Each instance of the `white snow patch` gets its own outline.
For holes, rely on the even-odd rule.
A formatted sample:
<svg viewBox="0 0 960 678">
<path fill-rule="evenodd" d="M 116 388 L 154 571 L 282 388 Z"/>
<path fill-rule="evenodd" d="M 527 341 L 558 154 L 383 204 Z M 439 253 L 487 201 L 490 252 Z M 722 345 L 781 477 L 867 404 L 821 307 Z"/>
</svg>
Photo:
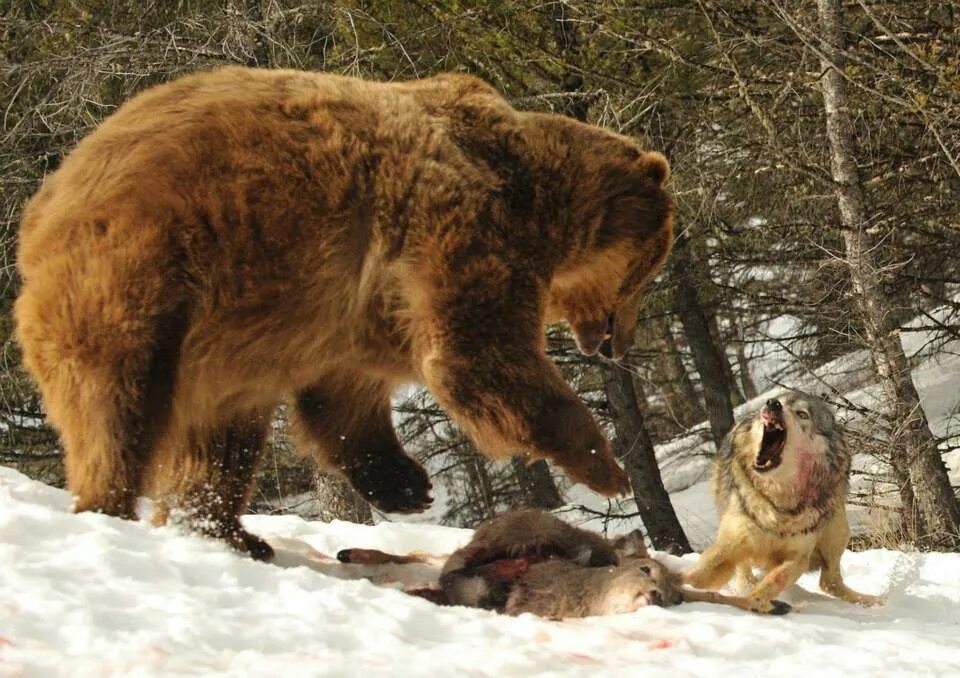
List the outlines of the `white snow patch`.
<svg viewBox="0 0 960 678">
<path fill-rule="evenodd" d="M 868 593 L 888 593 L 887 606 L 867 610 L 820 596 L 801 596 L 798 611 L 785 617 L 765 617 L 701 603 L 666 609 L 651 607 L 623 616 L 554 622 L 527 616 L 512 618 L 472 609 L 441 607 L 365 581 L 345 581 L 302 567 L 285 568 L 254 562 L 210 540 L 99 515 L 70 513 L 68 495 L 0 466 L 0 676 L 397 676 L 557 676 L 628 675 L 660 676 L 767 675 L 959 675 L 960 667 L 956 638 L 960 628 L 960 555 L 875 551 L 845 554 L 844 565 L 849 584 Z M 394 523 L 364 526 L 307 522 L 297 516 L 248 516 L 246 526 L 275 540 L 298 540 L 327 555 L 348 546 L 368 546 L 397 551 L 449 552 L 469 539 L 469 530 Z M 697 523 L 712 509 L 701 484 L 675 496 L 686 530 L 709 541 L 713 527 Z M 660 556 L 680 568 L 696 559 Z M 816 579 L 808 575 L 802 583 L 816 591 Z"/>
</svg>

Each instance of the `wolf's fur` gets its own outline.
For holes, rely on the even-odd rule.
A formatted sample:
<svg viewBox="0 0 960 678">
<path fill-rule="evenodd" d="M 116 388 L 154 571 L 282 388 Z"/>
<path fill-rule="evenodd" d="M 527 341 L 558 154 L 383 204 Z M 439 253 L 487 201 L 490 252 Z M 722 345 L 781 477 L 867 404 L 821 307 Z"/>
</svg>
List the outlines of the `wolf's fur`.
<svg viewBox="0 0 960 678">
<path fill-rule="evenodd" d="M 321 73 L 229 68 L 189 76 L 151 89 L 125 104 L 67 156 L 25 208 L 17 258 L 23 284 L 14 312 L 25 365 L 38 382 L 50 421 L 62 435 L 69 488 L 77 508 L 133 518 L 137 496 L 147 492 L 162 500 L 157 521 L 179 514 L 199 528 L 265 559 L 271 549 L 239 525 L 274 407 L 288 397 L 300 447 L 385 511 L 419 511 L 430 503 L 428 474 L 403 451 L 391 424 L 390 394 L 401 381 L 422 381 L 454 421 L 491 457 L 551 458 L 575 480 L 608 495 L 627 491 L 629 483 L 589 411 L 545 354 L 544 323 L 567 319 L 583 352 L 622 356 L 632 341 L 642 287 L 662 266 L 672 243 L 672 199 L 662 187 L 670 168 L 661 154 L 642 151 L 628 138 L 559 116 L 515 111 L 492 87 L 473 77 L 449 74 L 412 82 L 379 83 Z"/>
<path fill-rule="evenodd" d="M 713 478 L 714 495 L 721 516 L 717 539 L 685 577 L 686 582 L 701 589 L 716 589 L 726 584 L 736 571 L 740 588 L 756 611 L 766 611 L 778 602 L 773 600 L 808 570 L 820 569 L 820 588 L 846 601 L 868 605 L 880 603 L 880 599 L 850 590 L 842 580 L 839 561 L 851 537 L 845 507 L 851 459 L 842 430 L 829 407 L 821 399 L 799 392 L 790 392 L 778 400 L 782 407 L 782 424 L 786 434 L 778 466 L 767 470 L 757 468 L 764 431 L 764 420 L 775 409 L 766 405 L 757 415 L 739 422 L 728 437 L 718 457 Z M 759 582 L 753 573 L 754 566 L 766 572 Z"/>
</svg>

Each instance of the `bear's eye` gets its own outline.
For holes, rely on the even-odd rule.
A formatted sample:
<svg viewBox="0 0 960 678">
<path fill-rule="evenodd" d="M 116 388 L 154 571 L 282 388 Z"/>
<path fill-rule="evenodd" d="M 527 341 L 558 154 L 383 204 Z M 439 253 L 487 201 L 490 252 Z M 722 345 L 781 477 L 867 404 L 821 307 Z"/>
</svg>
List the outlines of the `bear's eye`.
<svg viewBox="0 0 960 678">
<path fill-rule="evenodd" d="M 651 575 L 651 570 L 649 566 L 645 565 L 639 567 L 639 569 L 643 574 L 647 575 Z"/>
</svg>

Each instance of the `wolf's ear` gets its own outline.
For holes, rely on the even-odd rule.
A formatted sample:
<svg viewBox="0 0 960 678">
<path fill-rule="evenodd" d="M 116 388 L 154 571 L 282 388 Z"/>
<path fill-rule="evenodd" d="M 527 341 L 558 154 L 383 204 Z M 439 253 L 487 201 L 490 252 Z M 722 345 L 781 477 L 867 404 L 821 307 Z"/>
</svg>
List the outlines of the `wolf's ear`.
<svg viewBox="0 0 960 678">
<path fill-rule="evenodd" d="M 633 531 L 616 539 L 612 542 L 612 546 L 621 561 L 634 558 L 648 558 L 649 556 L 645 543 L 643 533 L 639 530 L 633 530 Z"/>
</svg>

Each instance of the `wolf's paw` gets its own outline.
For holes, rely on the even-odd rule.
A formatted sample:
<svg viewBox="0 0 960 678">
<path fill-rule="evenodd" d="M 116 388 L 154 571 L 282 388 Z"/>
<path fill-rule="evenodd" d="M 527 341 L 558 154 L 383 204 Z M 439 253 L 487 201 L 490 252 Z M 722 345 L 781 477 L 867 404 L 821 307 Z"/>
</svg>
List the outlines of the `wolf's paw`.
<svg viewBox="0 0 960 678">
<path fill-rule="evenodd" d="M 351 483 L 364 499 L 383 512 L 392 513 L 416 513 L 428 509 L 433 501 L 430 495 L 432 487 L 428 474 L 420 464 L 405 455 L 397 455 L 385 458 L 380 456 L 374 464 L 354 469 L 350 477 Z"/>
<path fill-rule="evenodd" d="M 886 599 L 881 596 L 875 596 L 863 594 L 858 594 L 850 601 L 862 606 L 869 607 L 874 607 L 886 605 Z"/>
<path fill-rule="evenodd" d="M 777 615 L 781 615 L 786 614 L 792 610 L 792 606 L 784 601 L 776 600 L 769 601 L 770 609 L 766 611 L 768 614 Z"/>
<path fill-rule="evenodd" d="M 753 596 L 745 599 L 747 603 L 745 609 L 761 614 L 780 615 L 786 614 L 794 608 L 789 603 L 776 599 L 768 600 L 761 597 Z"/>
</svg>

